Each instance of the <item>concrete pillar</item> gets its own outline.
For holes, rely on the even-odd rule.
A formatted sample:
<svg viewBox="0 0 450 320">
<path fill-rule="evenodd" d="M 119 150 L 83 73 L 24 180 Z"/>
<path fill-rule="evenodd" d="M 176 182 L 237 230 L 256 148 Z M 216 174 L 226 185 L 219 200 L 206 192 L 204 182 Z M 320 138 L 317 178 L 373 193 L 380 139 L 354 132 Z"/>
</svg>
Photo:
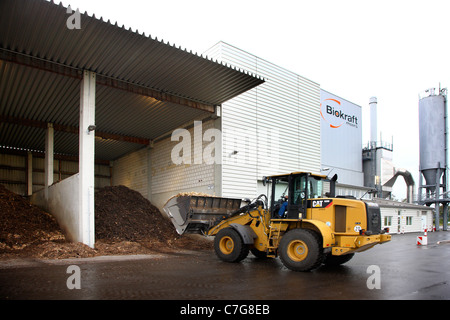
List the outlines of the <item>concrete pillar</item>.
<svg viewBox="0 0 450 320">
<path fill-rule="evenodd" d="M 222 198 L 222 160 L 223 162 L 222 156 L 223 150 L 222 143 L 223 145 L 222 117 L 222 106 L 216 106 L 215 115 L 216 119 L 214 121 L 214 128 L 220 133 L 220 137 L 215 137 L 215 139 L 218 139 L 215 144 L 215 155 L 220 155 L 220 159 L 214 163 L 214 195 Z"/>
<path fill-rule="evenodd" d="M 152 185 L 152 160 L 151 162 L 152 151 L 154 147 L 153 144 L 153 142 L 150 143 L 152 144 L 148 147 L 147 148 L 147 198 L 151 203 L 152 199 L 152 192 L 153 194 Z"/>
<path fill-rule="evenodd" d="M 53 169 L 54 155 L 54 130 L 53 125 L 49 122 L 46 133 L 45 148 L 45 165 L 44 169 L 45 175 L 45 182 L 44 180 L 45 188 L 45 199 L 48 203 L 48 189 L 53 183 L 53 175 L 54 167 Z"/>
<path fill-rule="evenodd" d="M 94 72 L 84 71 L 81 86 L 80 113 L 79 128 L 79 216 L 80 236 L 81 242 L 93 248 L 95 243 L 95 239 L 94 200 L 95 164 L 95 102 L 96 76 Z"/>
<path fill-rule="evenodd" d="M 31 152 L 28 152 L 27 155 L 27 195 L 30 196 L 32 195 L 33 191 L 33 157 Z"/>
</svg>

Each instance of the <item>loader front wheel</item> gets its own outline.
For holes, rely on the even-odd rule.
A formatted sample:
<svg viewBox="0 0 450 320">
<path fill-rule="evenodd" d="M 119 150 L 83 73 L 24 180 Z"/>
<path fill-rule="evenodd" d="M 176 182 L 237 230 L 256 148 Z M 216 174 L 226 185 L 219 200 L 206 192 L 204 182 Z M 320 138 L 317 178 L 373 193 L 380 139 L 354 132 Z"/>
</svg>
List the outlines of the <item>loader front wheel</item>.
<svg viewBox="0 0 450 320">
<path fill-rule="evenodd" d="M 249 252 L 249 246 L 244 243 L 241 237 L 237 231 L 232 228 L 228 227 L 219 231 L 215 237 L 214 242 L 214 248 L 217 256 L 222 260 L 228 262 L 238 262 L 246 258 Z"/>
<path fill-rule="evenodd" d="M 280 241 L 279 250 L 279 255 L 282 262 L 286 267 L 294 271 L 308 271 L 320 266 L 324 258 L 320 238 L 314 231 L 306 229 L 293 229 L 285 234 Z"/>
</svg>

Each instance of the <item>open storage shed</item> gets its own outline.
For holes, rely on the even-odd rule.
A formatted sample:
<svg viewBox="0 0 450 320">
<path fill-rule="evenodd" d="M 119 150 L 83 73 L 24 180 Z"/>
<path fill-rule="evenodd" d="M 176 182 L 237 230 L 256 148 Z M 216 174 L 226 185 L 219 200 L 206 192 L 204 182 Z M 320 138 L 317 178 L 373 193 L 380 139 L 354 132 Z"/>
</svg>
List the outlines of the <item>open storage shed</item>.
<svg viewBox="0 0 450 320">
<path fill-rule="evenodd" d="M 34 202 L 46 208 L 56 218 L 69 240 L 78 241 L 93 247 L 95 242 L 94 223 L 94 190 L 96 165 L 108 166 L 110 162 L 134 151 L 151 147 L 153 141 L 194 120 L 217 116 L 217 107 L 226 101 L 262 83 L 263 79 L 244 71 L 233 68 L 124 27 L 86 14 L 80 14 L 79 28 L 68 28 L 68 20 L 72 16 L 64 6 L 43 0 L 1 0 L 0 5 L 0 155 L 19 155 L 24 156 L 26 181 L 23 194 L 31 195 Z M 33 190 L 33 158 L 44 158 L 43 173 L 44 181 L 42 190 Z M 78 162 L 78 173 L 66 176 L 54 172 L 57 159 L 60 167 L 64 159 Z M 12 166 L 11 170 L 21 170 Z"/>
</svg>

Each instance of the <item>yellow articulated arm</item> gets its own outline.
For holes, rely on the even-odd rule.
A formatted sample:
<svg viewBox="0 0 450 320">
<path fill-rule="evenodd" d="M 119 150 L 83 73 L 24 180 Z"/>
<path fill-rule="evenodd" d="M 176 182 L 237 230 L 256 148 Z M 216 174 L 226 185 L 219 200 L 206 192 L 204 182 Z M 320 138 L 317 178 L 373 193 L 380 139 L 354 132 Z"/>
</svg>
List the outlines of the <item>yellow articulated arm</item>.
<svg viewBox="0 0 450 320">
<path fill-rule="evenodd" d="M 207 233 L 208 236 L 212 236 L 216 235 L 219 231 L 225 228 L 230 226 L 231 224 L 235 224 L 246 225 L 252 221 L 253 219 L 248 214 L 244 214 L 244 215 L 235 216 L 228 219 L 224 220 L 215 226 L 210 229 Z"/>
</svg>

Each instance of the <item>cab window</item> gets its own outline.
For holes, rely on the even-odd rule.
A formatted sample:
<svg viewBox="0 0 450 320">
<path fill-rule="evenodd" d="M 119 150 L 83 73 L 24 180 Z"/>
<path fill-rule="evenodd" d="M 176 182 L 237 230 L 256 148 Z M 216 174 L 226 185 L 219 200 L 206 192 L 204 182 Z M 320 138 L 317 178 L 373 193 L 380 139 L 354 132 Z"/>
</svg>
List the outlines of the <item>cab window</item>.
<svg viewBox="0 0 450 320">
<path fill-rule="evenodd" d="M 298 205 L 302 203 L 306 196 L 306 185 L 307 177 L 304 175 L 299 175 L 294 178 L 293 183 L 293 200 L 292 204 L 294 205 Z"/>
</svg>

